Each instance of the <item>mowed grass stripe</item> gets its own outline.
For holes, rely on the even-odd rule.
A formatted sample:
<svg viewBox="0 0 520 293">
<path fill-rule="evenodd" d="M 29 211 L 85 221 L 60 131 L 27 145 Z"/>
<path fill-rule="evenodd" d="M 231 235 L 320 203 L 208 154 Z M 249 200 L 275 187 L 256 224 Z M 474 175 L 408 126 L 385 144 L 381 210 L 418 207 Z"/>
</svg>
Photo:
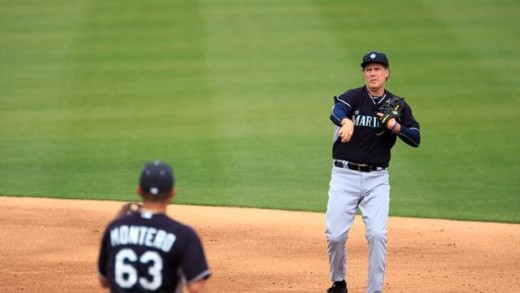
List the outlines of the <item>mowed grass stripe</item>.
<svg viewBox="0 0 520 293">
<path fill-rule="evenodd" d="M 391 170 L 392 190 L 392 213 L 396 215 L 517 222 L 519 185 L 516 181 L 519 143 L 513 121 L 518 103 L 515 74 L 518 70 L 517 2 L 505 0 L 499 5 L 491 1 L 422 1 L 397 3 L 380 1 L 371 5 L 338 1 L 160 1 L 127 1 L 123 3 L 95 1 L 59 2 L 7 2 L 0 12 L 0 58 L 7 66 L 0 68 L 0 112 L 5 122 L 0 125 L 0 193 L 13 195 L 121 199 L 136 199 L 131 191 L 136 184 L 138 169 L 147 160 L 160 158 L 173 163 L 178 174 L 179 203 L 229 205 L 324 211 L 329 174 L 332 125 L 328 120 L 332 97 L 347 88 L 363 84 L 358 58 L 369 49 L 380 49 L 389 53 L 392 69 L 389 89 L 406 96 L 423 128 L 423 145 L 417 151 L 399 143 L 394 150 Z M 464 7 L 465 14 L 459 14 L 453 5 Z"/>
</svg>

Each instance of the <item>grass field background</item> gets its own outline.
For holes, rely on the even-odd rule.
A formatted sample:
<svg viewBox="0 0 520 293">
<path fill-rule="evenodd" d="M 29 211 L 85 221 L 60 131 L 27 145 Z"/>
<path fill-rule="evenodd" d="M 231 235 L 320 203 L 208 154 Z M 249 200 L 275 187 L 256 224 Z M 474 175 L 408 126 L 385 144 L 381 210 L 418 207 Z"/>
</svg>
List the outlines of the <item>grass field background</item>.
<svg viewBox="0 0 520 293">
<path fill-rule="evenodd" d="M 518 33 L 520 2 L 511 0 L 441 1 L 266 1 L 217 0 L 213 1 L 25 1 L 3 0 L 0 17 L 0 195 L 132 200 L 140 168 L 146 161 L 160 159 L 173 164 L 178 178 L 176 203 L 325 211 L 330 173 L 330 151 L 333 127 L 328 118 L 333 96 L 363 83 L 359 65 L 362 54 L 374 49 L 388 53 L 392 74 L 387 88 L 406 97 L 422 127 L 422 146 L 417 150 L 400 143 L 394 148 L 391 166 L 392 215 L 507 222 L 519 223 L 520 193 L 520 139 L 518 133 L 520 42 Z"/>
</svg>

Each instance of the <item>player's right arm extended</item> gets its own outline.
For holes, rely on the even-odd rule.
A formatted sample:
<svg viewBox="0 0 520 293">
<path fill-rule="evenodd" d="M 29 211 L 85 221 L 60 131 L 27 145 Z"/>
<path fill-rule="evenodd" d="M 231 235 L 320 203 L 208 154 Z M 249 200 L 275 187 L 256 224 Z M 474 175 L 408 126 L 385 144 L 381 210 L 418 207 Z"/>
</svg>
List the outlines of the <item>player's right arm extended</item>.
<svg viewBox="0 0 520 293">
<path fill-rule="evenodd" d="M 350 109 L 350 105 L 344 101 L 343 101 L 339 99 L 335 99 L 336 102 L 332 108 L 332 112 L 330 118 L 332 122 L 336 125 L 341 127 L 342 126 L 341 121 L 348 116 Z"/>
</svg>

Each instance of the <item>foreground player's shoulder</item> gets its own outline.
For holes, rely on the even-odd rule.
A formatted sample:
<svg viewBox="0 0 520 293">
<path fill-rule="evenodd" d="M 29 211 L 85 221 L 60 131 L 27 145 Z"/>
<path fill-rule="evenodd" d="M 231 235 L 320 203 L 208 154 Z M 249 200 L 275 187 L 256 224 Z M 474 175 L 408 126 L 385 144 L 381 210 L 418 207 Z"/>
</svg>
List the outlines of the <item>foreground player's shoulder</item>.
<svg viewBox="0 0 520 293">
<path fill-rule="evenodd" d="M 198 236 L 195 230 L 190 226 L 186 224 L 175 219 L 173 219 L 165 215 L 162 219 L 162 224 L 168 226 L 168 227 L 176 232 L 176 234 L 180 235 L 184 238 L 186 239 L 190 239 Z"/>
<path fill-rule="evenodd" d="M 198 234 L 194 228 L 188 225 L 184 224 L 181 223 L 181 226 L 182 232 L 185 236 L 188 241 L 195 241 L 199 242 L 200 240 Z"/>
</svg>

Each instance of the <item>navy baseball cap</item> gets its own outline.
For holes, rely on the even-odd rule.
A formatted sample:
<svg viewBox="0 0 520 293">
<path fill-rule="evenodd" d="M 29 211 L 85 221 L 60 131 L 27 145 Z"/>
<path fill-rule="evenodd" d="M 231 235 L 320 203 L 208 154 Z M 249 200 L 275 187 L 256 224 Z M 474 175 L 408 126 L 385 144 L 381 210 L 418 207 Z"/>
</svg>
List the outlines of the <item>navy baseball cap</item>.
<svg viewBox="0 0 520 293">
<path fill-rule="evenodd" d="M 389 66 L 389 62 L 387 56 L 383 53 L 375 51 L 372 51 L 363 56 L 363 60 L 360 66 L 364 68 L 367 64 L 372 63 L 379 63 L 383 65 L 388 68 Z"/>
<path fill-rule="evenodd" d="M 159 161 L 155 161 L 145 164 L 145 165 L 141 173 L 140 180 L 140 188 L 142 192 L 147 194 L 154 195 L 163 194 L 172 191 L 174 184 L 174 177 L 172 169 L 169 165 Z"/>
</svg>

